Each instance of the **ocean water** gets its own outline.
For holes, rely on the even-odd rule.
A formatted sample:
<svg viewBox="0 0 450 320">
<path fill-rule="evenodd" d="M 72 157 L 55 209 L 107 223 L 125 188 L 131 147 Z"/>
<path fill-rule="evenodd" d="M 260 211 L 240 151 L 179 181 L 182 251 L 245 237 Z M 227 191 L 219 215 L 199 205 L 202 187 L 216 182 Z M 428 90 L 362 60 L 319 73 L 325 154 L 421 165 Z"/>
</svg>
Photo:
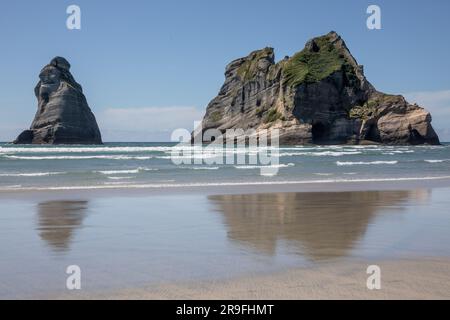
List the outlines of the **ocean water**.
<svg viewBox="0 0 450 320">
<path fill-rule="evenodd" d="M 235 160 L 226 165 L 226 159 L 221 153 L 223 148 L 207 149 L 198 147 L 190 148 L 182 153 L 175 143 L 107 143 L 101 146 L 18 146 L 7 144 L 0 144 L 0 191 L 32 189 L 69 189 L 155 187 L 227 185 L 252 184 L 274 184 L 286 182 L 294 183 L 355 181 L 426 180 L 450 178 L 450 143 L 439 146 L 282 146 L 278 149 L 270 149 L 270 161 L 250 161 L 266 149 L 251 149 L 239 147 L 227 151 L 223 154 Z M 276 169 L 276 174 L 264 174 L 263 168 Z"/>
</svg>

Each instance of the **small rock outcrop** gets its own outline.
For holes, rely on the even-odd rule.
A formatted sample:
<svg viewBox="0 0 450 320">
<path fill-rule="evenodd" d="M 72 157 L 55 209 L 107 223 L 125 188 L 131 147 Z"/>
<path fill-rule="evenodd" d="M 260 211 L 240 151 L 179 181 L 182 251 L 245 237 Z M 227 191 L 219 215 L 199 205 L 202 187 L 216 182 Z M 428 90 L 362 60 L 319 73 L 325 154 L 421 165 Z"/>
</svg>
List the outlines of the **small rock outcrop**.
<svg viewBox="0 0 450 320">
<path fill-rule="evenodd" d="M 35 92 L 38 102 L 38 109 L 30 129 L 22 132 L 14 142 L 16 144 L 102 144 L 101 134 L 94 115 L 89 107 L 81 87 L 74 79 L 70 71 L 70 65 L 68 61 L 61 57 L 56 57 L 46 66 L 42 70 L 39 76 L 40 80 L 35 88 Z"/>
<path fill-rule="evenodd" d="M 439 144 L 439 139 L 431 125 L 431 115 L 423 108 L 410 104 L 401 95 L 389 95 L 377 91 L 365 77 L 363 68 L 351 54 L 342 38 L 334 31 L 306 42 L 305 48 L 291 57 L 285 57 L 282 61 L 275 63 L 274 50 L 270 48 L 254 51 L 246 57 L 232 61 L 226 68 L 225 81 L 218 95 L 209 103 L 202 124 L 203 131 L 210 129 L 217 129 L 224 132 L 228 129 L 258 130 L 269 129 L 280 129 L 280 144 L 358 144 L 371 143 L 394 144 Z"/>
</svg>

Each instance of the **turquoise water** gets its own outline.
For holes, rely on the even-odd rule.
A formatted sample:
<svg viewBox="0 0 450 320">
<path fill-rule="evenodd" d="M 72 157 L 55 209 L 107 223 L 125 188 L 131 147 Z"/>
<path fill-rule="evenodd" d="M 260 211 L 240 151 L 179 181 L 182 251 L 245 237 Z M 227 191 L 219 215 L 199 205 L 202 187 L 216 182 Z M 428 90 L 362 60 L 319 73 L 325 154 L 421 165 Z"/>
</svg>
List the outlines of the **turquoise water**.
<svg viewBox="0 0 450 320">
<path fill-rule="evenodd" d="M 271 152 L 273 163 L 250 163 L 250 156 L 262 151 L 238 148 L 228 151 L 227 155 L 245 157 L 245 163 L 238 163 L 236 157 L 233 164 L 220 164 L 225 160 L 215 153 L 220 148 L 201 150 L 195 147 L 192 158 L 177 153 L 173 156 L 177 149 L 174 143 L 108 143 L 102 146 L 19 146 L 0 144 L 0 190 L 44 189 L 133 187 L 138 186 L 160 187 L 173 186 L 277 183 L 285 181 L 297 182 L 364 181 L 423 179 L 435 179 L 450 176 L 450 145 L 436 146 L 285 146 Z M 277 169 L 278 173 L 270 175 L 262 175 L 261 168 L 268 166 Z M 185 159 L 184 164 L 176 164 L 171 160 Z"/>
</svg>

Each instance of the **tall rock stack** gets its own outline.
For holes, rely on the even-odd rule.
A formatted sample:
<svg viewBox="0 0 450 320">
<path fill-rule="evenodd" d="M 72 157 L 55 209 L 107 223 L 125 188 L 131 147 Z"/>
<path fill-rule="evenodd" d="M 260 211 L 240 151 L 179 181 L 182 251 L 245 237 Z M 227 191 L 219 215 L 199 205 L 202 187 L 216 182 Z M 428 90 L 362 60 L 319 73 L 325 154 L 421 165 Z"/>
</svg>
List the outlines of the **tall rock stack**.
<svg viewBox="0 0 450 320">
<path fill-rule="evenodd" d="M 81 87 L 75 80 L 70 72 L 70 65 L 68 61 L 61 57 L 56 57 L 46 66 L 42 70 L 39 76 L 40 80 L 35 88 L 35 92 L 38 102 L 38 109 L 30 129 L 22 132 L 14 142 L 16 144 L 102 144 L 101 134 L 94 115 L 89 107 Z"/>
<path fill-rule="evenodd" d="M 204 131 L 208 129 L 218 129 L 223 132 L 229 129 L 246 129 L 264 130 L 279 129 L 281 144 L 355 144 L 372 143 L 395 144 L 439 144 L 439 139 L 432 127 L 430 114 L 419 106 L 409 104 L 402 96 L 385 94 L 377 91 L 365 77 L 363 68 L 351 54 L 342 38 L 335 31 L 310 40 L 302 51 L 275 64 L 273 48 L 266 48 L 252 52 L 246 57 L 235 60 L 226 67 L 224 83 L 218 95 L 209 103 L 202 123 Z"/>
</svg>

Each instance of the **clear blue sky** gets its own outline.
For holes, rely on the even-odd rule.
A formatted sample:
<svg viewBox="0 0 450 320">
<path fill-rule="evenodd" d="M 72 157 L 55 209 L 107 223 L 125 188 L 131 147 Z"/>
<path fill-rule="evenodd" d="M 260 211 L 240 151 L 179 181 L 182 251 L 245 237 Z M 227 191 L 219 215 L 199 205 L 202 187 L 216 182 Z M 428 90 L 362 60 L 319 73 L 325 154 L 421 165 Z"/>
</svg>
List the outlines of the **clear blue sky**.
<svg viewBox="0 0 450 320">
<path fill-rule="evenodd" d="M 224 80 L 223 72 L 227 63 L 254 50 L 267 46 L 274 47 L 278 59 L 300 50 L 309 38 L 334 30 L 341 34 L 359 63 L 365 65 L 366 76 L 381 91 L 404 94 L 422 103 L 433 112 L 436 126 L 442 134 L 450 137 L 450 10 L 450 0 L 420 1 L 366 1 L 362 0 L 328 1 L 203 0 L 153 1 L 48 0 L 36 1 L 15 0 L 1 2 L 0 19 L 1 58 L 0 63 L 0 140 L 11 140 L 22 130 L 30 125 L 36 109 L 36 100 L 33 93 L 40 69 L 56 55 L 65 56 L 71 63 L 73 76 L 83 87 L 88 100 L 102 127 L 106 140 L 160 140 L 166 138 L 174 126 L 192 126 L 191 119 L 201 117 L 206 105 L 217 93 Z M 80 5 L 82 13 L 82 29 L 69 31 L 66 27 L 66 7 L 71 4 Z M 382 11 L 382 30 L 367 30 L 366 25 L 368 4 L 378 4 Z M 132 121 L 136 116 L 140 118 L 139 124 Z"/>
</svg>

